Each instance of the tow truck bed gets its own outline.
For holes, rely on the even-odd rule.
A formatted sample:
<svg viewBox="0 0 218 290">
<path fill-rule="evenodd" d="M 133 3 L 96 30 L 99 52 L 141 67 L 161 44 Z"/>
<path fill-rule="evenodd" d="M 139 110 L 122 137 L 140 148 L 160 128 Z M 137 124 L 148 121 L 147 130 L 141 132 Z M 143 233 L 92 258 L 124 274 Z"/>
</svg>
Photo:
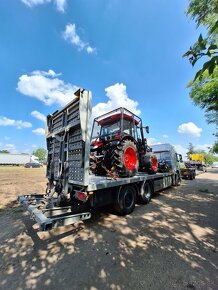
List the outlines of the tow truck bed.
<svg viewBox="0 0 218 290">
<path fill-rule="evenodd" d="M 87 207 L 86 205 L 72 206 L 68 206 L 60 207 L 54 206 L 57 202 L 57 198 L 52 198 L 50 201 L 49 198 L 46 194 L 31 194 L 29 195 L 22 195 L 18 196 L 18 200 L 21 205 L 29 212 L 32 219 L 39 225 L 39 230 L 44 231 L 49 230 L 57 227 L 75 223 L 81 221 L 86 220 L 91 218 L 91 207 Z M 103 195 L 102 198 L 107 198 L 108 192 L 104 191 L 106 189 L 120 188 L 121 186 L 125 186 L 129 184 L 139 184 L 147 182 L 151 182 L 153 186 L 154 192 L 161 190 L 168 187 L 172 185 L 172 174 L 168 173 L 158 173 L 153 175 L 149 175 L 144 173 L 138 173 L 136 176 L 127 178 L 119 178 L 115 180 L 111 178 L 104 176 L 98 176 L 90 175 L 90 182 L 87 188 L 87 192 L 92 192 L 92 197 L 98 194 Z M 48 203 L 50 208 L 47 208 Z M 51 206 L 52 202 L 53 206 Z"/>
</svg>

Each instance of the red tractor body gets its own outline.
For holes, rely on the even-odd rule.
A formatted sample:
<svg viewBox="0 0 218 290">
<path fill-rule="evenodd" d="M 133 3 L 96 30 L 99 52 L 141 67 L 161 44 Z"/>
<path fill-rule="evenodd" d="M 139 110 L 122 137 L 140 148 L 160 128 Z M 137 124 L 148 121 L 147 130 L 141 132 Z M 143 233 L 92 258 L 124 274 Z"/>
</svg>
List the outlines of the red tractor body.
<svg viewBox="0 0 218 290">
<path fill-rule="evenodd" d="M 92 136 L 90 159 L 90 169 L 95 174 L 115 173 L 119 177 L 134 176 L 138 171 L 142 171 L 150 173 L 155 173 L 157 170 L 157 160 L 155 156 L 151 154 L 151 150 L 147 144 L 147 140 L 144 137 L 144 128 L 148 131 L 148 127 L 143 127 L 141 118 L 124 108 L 119 108 L 102 116 L 95 118 L 93 123 Z"/>
</svg>

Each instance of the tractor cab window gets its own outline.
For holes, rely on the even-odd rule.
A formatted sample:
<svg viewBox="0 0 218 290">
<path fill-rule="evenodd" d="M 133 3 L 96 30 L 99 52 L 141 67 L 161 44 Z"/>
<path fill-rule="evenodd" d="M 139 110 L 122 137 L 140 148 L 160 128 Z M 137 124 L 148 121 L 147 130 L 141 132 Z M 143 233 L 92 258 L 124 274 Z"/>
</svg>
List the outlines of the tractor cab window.
<svg viewBox="0 0 218 290">
<path fill-rule="evenodd" d="M 125 120 L 124 118 L 123 123 L 123 133 L 127 134 L 134 137 L 134 133 L 133 122 L 130 120 Z"/>
<path fill-rule="evenodd" d="M 114 135 L 120 132 L 120 121 L 117 121 L 119 122 L 115 122 L 110 124 L 105 125 L 101 127 L 100 136 L 105 137 L 103 136 Z"/>
<path fill-rule="evenodd" d="M 95 139 L 99 137 L 101 128 L 100 124 L 95 120 L 93 125 L 92 134 L 92 139 Z"/>
<path fill-rule="evenodd" d="M 141 131 L 140 127 L 137 126 L 136 128 L 137 140 L 141 145 L 142 142 Z"/>
</svg>

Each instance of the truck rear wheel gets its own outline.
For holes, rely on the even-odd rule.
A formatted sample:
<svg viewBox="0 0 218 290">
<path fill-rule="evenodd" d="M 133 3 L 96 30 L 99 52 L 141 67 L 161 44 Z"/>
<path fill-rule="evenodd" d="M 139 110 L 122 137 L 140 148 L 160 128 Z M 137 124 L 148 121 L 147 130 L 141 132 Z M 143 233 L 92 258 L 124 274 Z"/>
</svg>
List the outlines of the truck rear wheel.
<svg viewBox="0 0 218 290">
<path fill-rule="evenodd" d="M 152 197 L 153 193 L 153 189 L 151 184 L 147 182 L 143 183 L 140 191 L 138 196 L 138 200 L 137 200 L 139 204 L 145 204 L 149 203 Z"/>
<path fill-rule="evenodd" d="M 136 146 L 133 141 L 129 140 L 123 140 L 115 149 L 112 155 L 112 159 L 111 164 L 112 162 L 112 168 L 113 166 L 120 177 L 130 177 L 136 175 L 138 171 L 139 164 L 138 159 L 138 155 Z"/>
<path fill-rule="evenodd" d="M 180 186 L 181 184 L 181 179 L 178 173 L 177 173 L 175 177 L 175 184 L 176 186 Z"/>
<path fill-rule="evenodd" d="M 134 187 L 130 185 L 125 185 L 127 186 L 123 186 L 120 191 L 118 191 L 116 199 L 114 206 L 116 212 L 121 215 L 126 215 L 132 213 L 135 207 L 136 197 L 136 191 Z"/>
<path fill-rule="evenodd" d="M 173 177 L 172 175 L 172 184 L 173 186 L 177 186 L 181 185 L 181 179 L 179 173 L 175 173 Z"/>
</svg>

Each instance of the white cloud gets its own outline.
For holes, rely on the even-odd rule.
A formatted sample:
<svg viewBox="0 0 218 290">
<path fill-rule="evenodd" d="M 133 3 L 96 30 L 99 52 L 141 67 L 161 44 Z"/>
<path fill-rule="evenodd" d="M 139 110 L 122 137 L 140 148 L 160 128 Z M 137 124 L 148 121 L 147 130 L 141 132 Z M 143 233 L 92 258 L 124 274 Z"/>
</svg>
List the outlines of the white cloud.
<svg viewBox="0 0 218 290">
<path fill-rule="evenodd" d="M 58 11 L 63 12 L 65 12 L 66 0 L 54 0 L 55 3 Z"/>
<path fill-rule="evenodd" d="M 177 130 L 178 132 L 179 133 L 189 135 L 195 137 L 200 137 L 201 135 L 202 129 L 198 127 L 192 122 L 187 122 L 189 123 L 184 123 L 179 126 Z"/>
<path fill-rule="evenodd" d="M 62 106 L 66 105 L 69 102 L 75 97 L 74 92 L 79 88 L 69 83 L 65 84 L 63 81 L 56 77 L 61 74 L 56 74 L 52 69 L 47 72 L 43 71 L 34 71 L 28 75 L 27 74 L 20 76 L 17 86 L 17 90 L 21 93 L 28 96 L 33 97 L 41 101 L 47 105 L 58 104 Z"/>
<path fill-rule="evenodd" d="M 64 11 L 65 13 L 66 0 L 21 0 L 23 3 L 29 7 L 33 7 L 35 6 L 44 4 L 53 2 L 55 4 L 58 11 L 63 13 Z"/>
<path fill-rule="evenodd" d="M 137 115 L 141 114 L 139 109 L 137 109 L 139 103 L 129 98 L 126 91 L 126 86 L 122 83 L 116 83 L 116 84 L 106 88 L 105 90 L 106 94 L 109 99 L 106 103 L 99 103 L 95 106 L 94 106 L 92 111 L 93 117 L 94 118 L 98 116 L 102 115 L 112 110 L 120 107 L 124 107 L 128 109 Z"/>
<path fill-rule="evenodd" d="M 13 126 L 19 128 L 17 129 L 26 128 L 32 127 L 32 124 L 29 122 L 22 121 L 20 120 L 16 120 L 10 119 L 6 117 L 1 117 L 0 115 L 0 126 Z"/>
<path fill-rule="evenodd" d="M 170 137 L 166 134 L 163 134 L 162 136 L 163 138 L 167 138 Z"/>
<path fill-rule="evenodd" d="M 202 150 L 206 151 L 207 153 L 210 149 L 211 148 L 214 146 L 211 144 L 201 144 L 203 145 L 198 145 L 194 146 L 195 149 L 199 151 Z"/>
<path fill-rule="evenodd" d="M 147 139 L 147 143 L 150 147 L 151 146 L 155 144 L 158 144 L 156 142 L 156 138 L 150 137 L 148 138 Z"/>
<path fill-rule="evenodd" d="M 173 145 L 177 153 L 182 155 L 183 156 L 183 160 L 187 159 L 186 156 L 186 155 L 188 151 L 189 150 L 181 145 L 177 144 L 178 145 Z"/>
<path fill-rule="evenodd" d="M 37 148 L 37 145 L 36 144 L 32 144 L 32 148 Z"/>
<path fill-rule="evenodd" d="M 41 128 L 37 128 L 37 129 L 32 130 L 33 133 L 37 135 L 45 135 L 45 129 Z"/>
<path fill-rule="evenodd" d="M 13 144 L 4 144 L 0 143 L 0 149 L 3 150 L 7 150 L 11 153 L 17 153 L 17 150 L 15 145 Z"/>
<path fill-rule="evenodd" d="M 43 114 L 37 111 L 33 111 L 31 112 L 31 116 L 32 116 L 44 122 L 46 121 L 46 116 Z"/>
<path fill-rule="evenodd" d="M 88 46 L 86 49 L 87 53 L 90 54 L 94 53 L 96 50 L 97 49 L 90 47 L 92 46 Z"/>
<path fill-rule="evenodd" d="M 89 54 L 95 53 L 96 49 L 90 46 L 89 43 L 87 43 L 81 40 L 80 36 L 78 35 L 76 31 L 76 27 L 75 24 L 71 24 L 66 25 L 65 30 L 63 33 L 63 38 L 67 41 L 68 41 L 75 46 L 76 46 L 79 51 L 84 50 Z"/>
<path fill-rule="evenodd" d="M 157 138 L 150 137 L 148 139 L 147 137 L 147 142 L 148 146 L 156 145 L 163 144 L 155 139 Z"/>
<path fill-rule="evenodd" d="M 44 71 L 36 70 L 31 73 L 33 75 L 41 75 L 46 77 L 50 77 L 52 78 L 57 77 L 63 74 L 61 73 L 55 73 L 55 71 L 54 71 L 50 69 L 49 68 L 48 72 Z"/>
</svg>

